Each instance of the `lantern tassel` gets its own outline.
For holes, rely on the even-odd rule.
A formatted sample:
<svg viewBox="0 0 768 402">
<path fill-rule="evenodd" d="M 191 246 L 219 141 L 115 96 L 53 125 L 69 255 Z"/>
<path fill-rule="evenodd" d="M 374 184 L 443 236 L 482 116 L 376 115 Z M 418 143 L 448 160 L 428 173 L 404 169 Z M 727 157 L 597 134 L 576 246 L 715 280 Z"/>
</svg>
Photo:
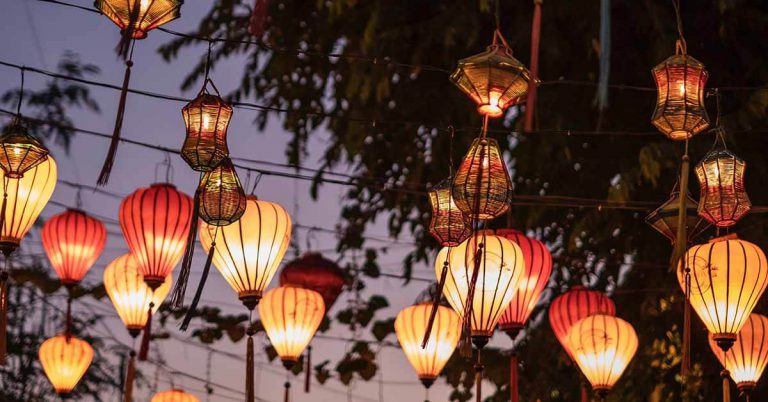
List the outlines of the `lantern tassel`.
<svg viewBox="0 0 768 402">
<path fill-rule="evenodd" d="M 66 310 L 65 327 L 65 335 L 68 341 L 72 336 L 72 314 L 71 309 L 72 301 L 71 288 L 68 288 L 67 306 Z"/>
<path fill-rule="evenodd" d="M 306 356 L 306 367 L 305 388 L 305 393 L 309 393 L 310 391 L 311 379 L 312 370 L 311 361 L 311 356 L 312 346 L 308 346 Z"/>
<path fill-rule="evenodd" d="M 152 310 L 154 306 L 154 302 L 150 302 L 148 312 L 148 318 L 145 326 L 143 335 L 140 347 L 138 359 L 141 361 L 146 361 L 148 356 L 149 349 L 149 345 L 151 338 L 152 316 Z"/>
<path fill-rule="evenodd" d="M 524 130 L 532 133 L 533 129 L 537 90 L 537 82 L 539 58 L 540 36 L 541 26 L 542 6 L 543 0 L 534 0 L 534 10 L 532 26 L 531 41 L 531 54 L 530 77 L 527 96 L 524 124 Z"/>
<path fill-rule="evenodd" d="M 130 59 L 126 61 L 126 66 L 123 84 L 119 101 L 114 129 L 110 145 L 99 176 L 97 183 L 99 186 L 103 186 L 107 184 L 109 179 L 116 155 L 117 148 L 119 144 L 120 140 L 128 92 L 133 62 Z"/>
<path fill-rule="evenodd" d="M 132 402 L 133 385 L 135 377 L 135 359 L 136 355 L 135 351 L 131 350 L 129 359 L 124 388 L 124 402 Z"/>
<path fill-rule="evenodd" d="M 477 358 L 476 363 L 474 367 L 476 372 L 476 402 L 482 402 L 482 379 L 484 367 L 482 363 L 481 356 L 481 349 L 477 349 Z"/>
<path fill-rule="evenodd" d="M 284 396 L 284 402 L 290 402 L 290 391 L 291 385 L 289 381 L 286 381 L 284 384 L 285 391 Z"/>
<path fill-rule="evenodd" d="M 588 391 L 586 383 L 582 380 L 580 394 L 581 399 L 580 397 L 581 402 L 589 402 Z"/>
<path fill-rule="evenodd" d="M 2 203 L 0 207 L 0 230 L 1 232 L 5 225 L 5 219 L 7 208 L 7 200 L 8 194 L 5 190 Z M 4 188 L 7 189 L 9 184 L 9 178 L 6 177 L 4 178 L 5 184 Z"/>
<path fill-rule="evenodd" d="M 250 33 L 256 37 L 257 39 L 261 39 L 265 31 L 266 22 L 267 18 L 268 6 L 268 0 L 255 0 L 254 6 L 250 21 Z"/>
<path fill-rule="evenodd" d="M 186 331 L 195 312 L 199 303 L 202 293 L 204 287 L 211 268 L 216 243 L 213 241 L 210 246 L 207 259 L 204 267 L 200 281 L 192 302 L 188 310 L 180 327 L 181 331 Z"/>
<path fill-rule="evenodd" d="M 422 349 L 426 348 L 431 334 L 438 309 L 439 305 L 441 299 L 447 276 L 449 262 L 447 258 L 444 262 L 440 277 L 434 298 L 427 326 L 421 346 Z"/>
<path fill-rule="evenodd" d="M 188 233 L 186 247 L 183 256 L 181 271 L 173 290 L 172 294 L 171 305 L 174 310 L 180 310 L 183 306 L 193 258 L 196 240 L 197 227 L 199 219 L 200 199 L 200 191 L 198 187 L 194 196 L 193 213 L 190 228 Z"/>
<path fill-rule="evenodd" d="M 126 60 L 129 56 L 131 45 L 136 27 L 139 17 L 141 5 L 140 1 L 134 1 L 133 7 L 131 10 L 128 23 L 125 29 L 122 30 L 121 37 L 115 50 L 120 57 Z"/>
<path fill-rule="evenodd" d="M 8 272 L 4 270 L 5 271 L 0 272 L 0 366 L 4 366 L 6 362 L 7 346 L 7 324 L 8 302 L 8 282 L 9 276 Z"/>
<path fill-rule="evenodd" d="M 722 378 L 723 394 L 722 402 L 730 402 L 730 382 L 729 378 L 730 374 L 728 370 L 723 370 L 720 374 Z"/>
<path fill-rule="evenodd" d="M 247 349 L 246 372 L 246 402 L 255 402 L 254 367 L 254 343 L 253 338 L 254 332 L 250 325 L 247 331 L 248 338 L 247 341 Z"/>
<path fill-rule="evenodd" d="M 518 375 L 519 377 L 518 368 L 518 363 L 519 365 L 517 354 L 513 351 L 510 357 L 510 402 L 519 402 L 519 382 Z"/>
</svg>

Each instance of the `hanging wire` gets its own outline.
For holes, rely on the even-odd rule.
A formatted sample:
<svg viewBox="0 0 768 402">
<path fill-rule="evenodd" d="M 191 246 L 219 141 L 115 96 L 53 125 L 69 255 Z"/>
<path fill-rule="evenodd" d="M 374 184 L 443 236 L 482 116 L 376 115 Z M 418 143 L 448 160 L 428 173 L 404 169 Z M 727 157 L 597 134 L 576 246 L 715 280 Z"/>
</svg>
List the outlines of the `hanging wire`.
<svg viewBox="0 0 768 402">
<path fill-rule="evenodd" d="M 17 106 L 16 114 L 20 119 L 21 115 L 21 108 L 23 100 L 25 81 L 25 75 L 26 67 L 21 65 L 20 70 L 20 87 Z"/>
<path fill-rule="evenodd" d="M 496 31 L 500 33 L 501 28 L 500 15 L 500 0 L 496 0 L 495 3 L 495 17 Z"/>
<path fill-rule="evenodd" d="M 682 19 L 681 12 L 680 0 L 671 0 L 674 8 L 676 19 L 677 27 L 679 38 L 681 45 L 681 49 L 683 54 L 687 54 L 687 45 L 686 41 L 684 37 L 683 28 L 683 23 Z"/>
</svg>

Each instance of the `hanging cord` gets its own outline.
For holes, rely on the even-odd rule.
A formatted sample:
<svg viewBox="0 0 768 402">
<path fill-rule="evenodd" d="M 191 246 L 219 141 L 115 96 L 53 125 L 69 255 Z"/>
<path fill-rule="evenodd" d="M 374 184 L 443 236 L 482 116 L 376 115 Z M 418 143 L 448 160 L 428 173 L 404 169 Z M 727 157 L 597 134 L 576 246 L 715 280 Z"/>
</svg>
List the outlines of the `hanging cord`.
<svg viewBox="0 0 768 402">
<path fill-rule="evenodd" d="M 214 350 L 210 349 L 208 352 L 206 367 L 206 381 L 205 385 L 206 397 L 206 401 L 209 402 L 211 401 L 211 396 L 214 391 L 213 387 L 211 386 L 212 372 L 212 362 L 213 354 Z"/>
<path fill-rule="evenodd" d="M 495 10 L 494 14 L 496 31 L 500 31 L 501 29 L 501 24 L 500 19 L 501 21 L 500 12 L 500 0 L 496 0 L 495 3 Z"/>
<path fill-rule="evenodd" d="M 249 310 L 249 324 L 246 333 L 248 337 L 247 342 L 246 374 L 245 382 L 246 380 L 246 402 L 255 402 L 255 397 L 254 370 L 255 364 L 255 356 L 253 336 L 255 335 L 255 331 L 253 327 L 253 310 Z"/>
<path fill-rule="evenodd" d="M 476 363 L 474 367 L 476 372 L 476 402 L 482 402 L 482 379 L 483 375 L 484 367 L 482 363 L 482 356 L 481 358 L 482 349 L 477 349 L 477 358 Z"/>
<path fill-rule="evenodd" d="M 65 336 L 68 343 L 72 336 L 72 299 L 73 301 L 72 290 L 73 286 L 67 284 L 66 288 L 67 292 L 67 301 L 65 321 Z"/>
<path fill-rule="evenodd" d="M 149 303 L 147 323 L 145 325 L 143 336 L 141 342 L 138 358 L 141 361 L 146 361 L 148 357 L 149 349 L 151 338 L 153 309 L 155 305 L 153 301 Z M 152 291 L 154 297 L 154 288 Z"/>
<path fill-rule="evenodd" d="M 681 12 L 680 0 L 671 0 L 674 8 L 676 19 L 677 28 L 679 37 L 677 45 L 678 49 L 683 55 L 687 55 L 687 46 L 683 31 L 683 23 L 682 19 Z"/>
<path fill-rule="evenodd" d="M 730 374 L 728 370 L 722 370 L 720 374 L 722 381 L 722 389 L 723 395 L 722 402 L 730 402 L 731 398 L 730 399 L 731 394 L 730 389 L 730 379 L 729 381 Z"/>
<path fill-rule="evenodd" d="M 124 402 L 133 402 L 133 386 L 135 378 L 135 373 L 136 369 L 135 367 L 136 353 L 134 349 L 135 347 L 135 337 L 134 340 L 134 345 L 129 353 L 128 366 L 127 368 L 124 386 Z"/>
<path fill-rule="evenodd" d="M 201 190 L 203 178 L 203 173 L 201 173 L 198 185 L 195 191 L 194 195 L 192 217 L 190 227 L 188 232 L 186 246 L 183 255 L 181 271 L 173 289 L 171 297 L 171 307 L 176 311 L 180 311 L 183 307 L 185 295 L 191 271 L 191 267 L 196 246 L 196 242 L 199 220 L 199 213 L 201 205 Z"/>
<path fill-rule="evenodd" d="M 209 76 L 211 67 L 212 57 L 212 49 L 214 41 L 209 39 L 208 44 L 207 55 L 206 60 L 204 78 L 204 86 L 209 80 Z"/>
<path fill-rule="evenodd" d="M 312 345 L 308 345 L 306 353 L 306 368 L 304 389 L 305 393 L 309 393 L 311 384 L 312 372 L 312 359 L 311 361 Z"/>
<path fill-rule="evenodd" d="M 290 392 L 291 386 L 289 374 L 289 371 L 286 371 L 286 379 L 284 383 L 284 402 L 290 402 L 291 398 Z"/>
<path fill-rule="evenodd" d="M 180 327 L 183 332 L 187 330 L 192 318 L 195 314 L 206 282 L 210 272 L 213 257 L 215 253 L 216 241 L 220 227 L 216 226 L 210 247 L 209 247 L 207 259 L 204 267 L 202 273 L 198 286 L 191 304 L 190 305 Z"/>
<path fill-rule="evenodd" d="M 21 80 L 19 94 L 18 98 L 16 114 L 19 119 L 21 118 L 21 108 L 23 100 L 24 92 L 25 80 L 25 76 L 26 66 L 21 66 L 20 70 Z"/>
<path fill-rule="evenodd" d="M 519 402 L 519 361 L 517 353 L 514 346 L 513 346 L 510 357 L 510 383 L 509 387 L 510 391 L 510 402 Z"/>
<path fill-rule="evenodd" d="M 535 110 L 537 95 L 539 60 L 539 53 L 541 33 L 542 4 L 544 0 L 534 0 L 534 11 L 532 23 L 531 42 L 531 51 L 530 78 L 528 84 L 528 89 L 524 120 L 524 132 L 532 132 L 534 127 Z"/>
</svg>

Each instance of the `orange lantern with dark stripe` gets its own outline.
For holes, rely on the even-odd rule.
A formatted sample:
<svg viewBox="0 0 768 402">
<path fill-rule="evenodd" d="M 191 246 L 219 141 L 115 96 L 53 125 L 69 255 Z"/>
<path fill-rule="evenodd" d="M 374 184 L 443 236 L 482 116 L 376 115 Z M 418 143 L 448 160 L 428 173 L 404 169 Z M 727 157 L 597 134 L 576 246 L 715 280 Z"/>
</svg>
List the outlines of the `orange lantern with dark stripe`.
<svg viewBox="0 0 768 402">
<path fill-rule="evenodd" d="M 20 178 L 29 170 L 41 163 L 47 158 L 49 153 L 48 149 L 35 138 L 30 135 L 24 126 L 20 117 L 17 116 L 14 121 L 0 138 L 0 167 L 8 178 Z"/>
<path fill-rule="evenodd" d="M 79 283 L 96 261 L 102 252 L 106 241 L 106 230 L 104 224 L 99 220 L 88 215 L 82 210 L 70 209 L 47 220 L 42 230 L 42 243 L 50 262 L 63 284 L 69 286 Z"/>
<path fill-rule="evenodd" d="M 317 292 L 307 289 L 292 287 L 279 287 L 266 292 L 258 306 L 259 316 L 271 343 L 280 357 L 285 367 L 290 369 L 298 360 L 304 350 L 310 342 L 322 321 L 326 311 L 322 296 Z"/>
<path fill-rule="evenodd" d="M 182 390 L 178 388 L 174 388 L 174 389 L 163 391 L 157 393 L 152 397 L 151 402 L 200 402 L 200 400 L 195 396 L 191 394 L 187 393 Z"/>
<path fill-rule="evenodd" d="M 587 289 L 582 286 L 575 286 L 570 290 L 555 298 L 550 305 L 549 310 L 549 319 L 550 325 L 557 339 L 566 352 L 572 359 L 574 358 L 571 346 L 568 340 L 568 332 L 573 325 L 578 321 L 589 316 L 597 314 L 615 315 L 615 305 L 609 297 L 601 292 Z"/>
<path fill-rule="evenodd" d="M 709 341 L 711 349 L 725 369 L 729 372 L 741 393 L 748 395 L 753 391 L 761 377 L 768 363 L 768 317 L 758 314 L 751 314 L 739 333 L 733 346 L 728 352 L 724 352 L 720 349 L 711 333 L 709 335 Z"/>
<path fill-rule="evenodd" d="M 64 335 L 59 335 L 43 342 L 39 349 L 39 357 L 43 370 L 53 386 L 57 394 L 64 396 L 69 395 L 86 372 L 92 361 L 94 355 L 92 347 L 86 342 L 74 337 L 68 337 Z"/>
</svg>

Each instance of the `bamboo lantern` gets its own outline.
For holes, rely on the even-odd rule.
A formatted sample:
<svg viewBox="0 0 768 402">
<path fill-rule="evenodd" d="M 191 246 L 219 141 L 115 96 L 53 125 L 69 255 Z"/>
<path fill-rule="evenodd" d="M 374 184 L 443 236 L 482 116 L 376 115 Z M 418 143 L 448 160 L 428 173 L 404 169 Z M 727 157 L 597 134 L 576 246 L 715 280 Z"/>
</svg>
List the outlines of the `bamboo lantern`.
<svg viewBox="0 0 768 402">
<path fill-rule="evenodd" d="M 39 349 L 39 357 L 43 370 L 55 389 L 56 393 L 62 396 L 66 396 L 70 394 L 88 369 L 93 359 L 93 349 L 87 342 L 74 337 L 68 337 L 64 335 L 58 335 L 43 342 Z"/>
<path fill-rule="evenodd" d="M 691 247 L 684 256 L 685 268 L 689 268 L 691 276 L 690 304 L 697 313 L 720 348 L 724 351 L 729 350 L 735 341 L 738 333 L 744 325 L 768 283 L 768 262 L 762 250 L 752 243 L 739 239 L 733 234 L 714 239 L 707 243 Z M 681 288 L 685 291 L 685 269 L 681 265 L 677 274 Z"/>
<path fill-rule="evenodd" d="M 238 221 L 230 225 L 219 228 L 217 233 L 215 226 L 202 223 L 200 229 L 200 240 L 205 250 L 208 250 L 213 241 L 214 233 L 216 243 L 213 259 L 214 264 L 230 286 L 237 292 L 239 298 L 249 310 L 253 310 L 276 272 L 289 245 L 291 233 L 291 219 L 287 212 L 278 204 L 258 199 L 248 195 L 245 213 Z"/>
<path fill-rule="evenodd" d="M 506 212 L 510 206 L 512 195 L 513 185 L 499 146 L 496 140 L 488 138 L 477 138 L 473 142 L 467 154 L 459 167 L 453 182 L 453 195 L 455 203 L 462 212 L 470 217 L 481 220 L 487 220 L 492 219 Z"/>
<path fill-rule="evenodd" d="M 674 244 L 676 240 L 678 223 L 678 216 L 680 201 L 680 192 L 676 190 L 672 192 L 670 199 L 663 204 L 646 217 L 645 222 L 670 240 Z M 690 194 L 686 195 L 686 214 L 687 230 L 686 230 L 688 241 L 694 241 L 705 230 L 709 227 L 708 222 L 699 216 L 697 211 L 698 203 L 692 198 Z"/>
<path fill-rule="evenodd" d="M 279 279 L 280 286 L 286 286 L 304 288 L 316 291 L 321 294 L 327 311 L 331 308 L 343 290 L 346 283 L 344 272 L 335 262 L 325 258 L 319 253 L 307 252 L 299 258 L 289 262 L 285 265 L 281 271 Z"/>
<path fill-rule="evenodd" d="M 713 224 L 719 227 L 725 227 L 732 226 L 746 214 L 751 209 L 751 203 L 745 190 L 744 179 L 746 164 L 743 160 L 726 149 L 710 151 L 695 168 L 695 172 L 700 184 L 701 201 L 698 207 L 698 214 Z"/>
<path fill-rule="evenodd" d="M 527 94 L 531 78 L 531 74 L 523 64 L 513 57 L 513 52 L 497 29 L 492 43 L 485 52 L 460 60 L 456 69 L 450 76 L 450 80 L 457 86 L 478 105 L 478 112 L 485 116 L 493 118 L 502 116 L 506 108 L 517 103 L 520 98 Z"/>
<path fill-rule="evenodd" d="M 199 214 L 203 221 L 214 226 L 224 226 L 229 225 L 238 220 L 244 214 L 246 207 L 246 196 L 231 160 L 226 157 L 217 167 L 203 175 L 199 188 L 200 206 Z"/>
<path fill-rule="evenodd" d="M 472 232 L 471 222 L 467 219 L 465 215 L 456 205 L 454 201 L 451 188 L 452 182 L 450 178 L 428 190 L 429 199 L 432 209 L 432 213 L 429 228 L 430 234 L 439 242 L 442 247 L 452 247 L 456 246 L 468 238 Z"/>
<path fill-rule="evenodd" d="M 96 0 L 95 5 L 98 10 L 118 26 L 123 34 L 128 36 L 133 39 L 141 39 L 145 38 L 150 30 L 154 29 L 179 17 L 183 0 Z"/>
<path fill-rule="evenodd" d="M 290 369 L 298 360 L 304 350 L 310 342 L 322 321 L 325 314 L 325 307 L 322 296 L 317 292 L 307 289 L 291 287 L 279 287 L 266 292 L 258 306 L 258 310 L 261 321 L 272 345 L 277 352 L 286 368 Z"/>
<path fill-rule="evenodd" d="M 497 235 L 504 237 L 518 245 L 522 251 L 522 255 L 525 263 L 523 275 L 519 285 L 514 293 L 510 304 L 504 311 L 499 321 L 499 329 L 505 332 L 514 340 L 518 332 L 523 329 L 549 280 L 552 269 L 552 257 L 548 249 L 542 242 L 526 236 L 517 230 L 507 229 L 496 230 Z"/>
<path fill-rule="evenodd" d="M 186 137 L 181 150 L 181 156 L 193 170 L 205 172 L 215 169 L 229 154 L 227 143 L 227 130 L 232 114 L 232 107 L 225 102 L 218 94 L 209 94 L 204 86 L 199 95 L 182 109 L 182 113 L 186 128 Z"/>
<path fill-rule="evenodd" d="M 703 64 L 694 58 L 686 54 L 677 54 L 667 59 L 652 70 L 652 74 L 656 82 L 657 90 L 657 100 L 652 122 L 659 130 L 673 140 L 686 140 L 706 129 L 709 125 L 709 120 L 705 106 L 705 90 L 708 74 Z"/>
<path fill-rule="evenodd" d="M 575 360 L 571 346 L 568 340 L 568 332 L 575 323 L 587 317 L 598 314 L 607 315 L 615 315 L 615 307 L 614 303 L 608 296 L 601 292 L 587 289 L 582 286 L 576 286 L 557 297 L 551 302 L 548 313 L 550 325 L 556 337 L 563 348 L 572 360 Z"/>
<path fill-rule="evenodd" d="M 17 179 L 22 177 L 24 173 L 41 163 L 48 157 L 49 151 L 35 138 L 29 134 L 18 117 L 0 138 L 0 148 L 2 148 L 2 152 L 0 152 L 0 165 L 6 177 Z"/>
<path fill-rule="evenodd" d="M 460 317 L 452 309 L 439 305 L 432 329 L 426 348 L 421 347 L 422 339 L 427 327 L 432 307 L 431 303 L 423 303 L 408 307 L 400 311 L 396 318 L 394 326 L 398 341 L 408 360 L 415 370 L 421 383 L 427 388 L 431 387 L 452 355 L 459 341 L 461 333 Z"/>
<path fill-rule="evenodd" d="M 156 183 L 147 188 L 140 188 L 123 200 L 121 204 L 119 217 L 121 228 L 129 248 L 136 260 L 140 272 L 148 286 L 153 289 L 160 287 L 181 258 L 185 248 L 187 235 L 191 222 L 193 201 L 191 197 L 177 190 L 173 185 L 166 183 Z"/>
<path fill-rule="evenodd" d="M 152 398 L 150 402 L 200 402 L 200 400 L 195 396 L 191 394 L 187 393 L 180 389 L 175 388 L 173 389 L 164 391 L 156 393 Z"/>
<path fill-rule="evenodd" d="M 732 349 L 724 353 L 717 345 L 711 334 L 709 335 L 710 347 L 722 365 L 730 374 L 741 393 L 748 395 L 753 391 L 761 377 L 768 363 L 768 317 L 758 314 L 751 314 L 739 333 Z"/>
<path fill-rule="evenodd" d="M 91 268 L 103 251 L 106 240 L 106 230 L 104 224 L 99 220 L 88 215 L 84 211 L 73 209 L 68 210 L 53 217 L 46 221 L 41 233 L 43 247 L 50 262 L 63 284 L 67 286 L 72 286 L 78 284 Z"/>
<path fill-rule="evenodd" d="M 638 347 L 638 340 L 635 330 L 628 322 L 610 315 L 596 314 L 585 318 L 575 323 L 568 332 L 568 343 L 571 345 L 575 361 L 598 395 L 603 398 L 619 379 L 624 372 L 634 356 Z"/>
</svg>

